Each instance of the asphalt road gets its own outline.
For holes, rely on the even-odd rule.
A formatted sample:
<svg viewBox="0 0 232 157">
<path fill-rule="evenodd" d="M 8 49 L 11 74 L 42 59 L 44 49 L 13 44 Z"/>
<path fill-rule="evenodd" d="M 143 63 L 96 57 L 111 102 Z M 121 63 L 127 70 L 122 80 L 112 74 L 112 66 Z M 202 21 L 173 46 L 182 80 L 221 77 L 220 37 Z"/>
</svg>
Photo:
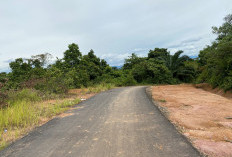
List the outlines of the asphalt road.
<svg viewBox="0 0 232 157">
<path fill-rule="evenodd" d="M 127 87 L 110 90 L 99 94 L 79 104 L 72 110 L 70 110 L 68 116 L 61 118 L 55 118 L 44 125 L 39 127 L 23 138 L 17 141 L 4 150 L 0 152 L 0 157 L 5 157 L 9 156 L 14 157 L 112 157 L 116 156 L 129 157 L 193 157 L 200 156 L 199 154 L 191 145 L 160 112 L 147 95 L 145 91 L 146 87 Z"/>
</svg>

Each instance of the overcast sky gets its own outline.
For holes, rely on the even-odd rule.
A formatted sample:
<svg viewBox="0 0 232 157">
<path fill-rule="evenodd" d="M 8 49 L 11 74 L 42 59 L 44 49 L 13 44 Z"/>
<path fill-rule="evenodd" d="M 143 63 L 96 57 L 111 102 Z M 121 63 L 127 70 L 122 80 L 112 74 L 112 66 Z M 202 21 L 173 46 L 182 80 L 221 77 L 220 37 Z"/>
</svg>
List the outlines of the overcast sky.
<svg viewBox="0 0 232 157">
<path fill-rule="evenodd" d="M 192 56 L 197 56 L 200 49 L 211 43 L 215 37 L 211 32 L 211 27 L 221 25 L 225 16 L 232 12 L 232 0 L 36 0 L 0 0 L 0 72 L 8 70 L 8 63 L 16 58 L 22 57 L 26 57 L 47 52 L 52 54 L 53 56 L 61 58 L 68 45 L 72 43 L 77 43 L 81 51 L 85 54 L 91 49 L 95 50 L 96 55 L 107 60 L 110 65 L 122 65 L 125 58 L 134 52 L 141 56 L 146 55 L 149 50 L 158 47 L 168 48 L 172 53 L 180 49 L 185 51 L 185 54 Z"/>
</svg>

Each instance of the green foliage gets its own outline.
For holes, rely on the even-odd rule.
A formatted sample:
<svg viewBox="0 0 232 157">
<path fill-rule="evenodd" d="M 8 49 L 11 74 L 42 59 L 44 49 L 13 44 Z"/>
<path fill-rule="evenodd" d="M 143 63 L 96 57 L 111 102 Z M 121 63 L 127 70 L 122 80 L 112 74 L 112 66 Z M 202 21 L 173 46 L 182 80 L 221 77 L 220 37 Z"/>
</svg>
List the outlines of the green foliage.
<svg viewBox="0 0 232 157">
<path fill-rule="evenodd" d="M 69 45 L 67 50 L 64 53 L 64 57 L 56 60 L 54 64 L 48 65 L 51 55 L 47 53 L 33 56 L 28 59 L 19 58 L 9 64 L 12 70 L 9 74 L 3 73 L 0 74 L 0 100 L 1 102 L 4 98 L 3 90 L 13 89 L 18 90 L 25 88 L 30 88 L 35 89 L 51 94 L 63 94 L 67 93 L 68 89 L 92 86 L 104 83 L 109 84 L 113 84 L 117 86 L 126 86 L 139 84 L 169 84 L 185 82 L 189 83 L 200 82 L 207 82 L 216 87 L 220 87 L 226 90 L 230 90 L 231 88 L 232 52 L 232 15 L 225 16 L 225 22 L 219 27 L 213 27 L 213 32 L 218 35 L 217 39 L 211 45 L 200 51 L 198 59 L 194 60 L 187 56 L 183 55 L 183 51 L 178 51 L 173 55 L 165 48 L 156 48 L 148 52 L 147 57 L 140 57 L 133 53 L 126 59 L 122 69 L 110 67 L 105 60 L 98 58 L 92 49 L 86 55 L 82 55 L 77 44 L 73 43 Z"/>
<path fill-rule="evenodd" d="M 101 84 L 94 85 L 90 87 L 88 87 L 88 91 L 86 92 L 91 93 L 99 93 L 99 92 L 111 89 L 115 87 L 115 85 L 110 83 L 99 83 Z"/>
<path fill-rule="evenodd" d="M 79 87 L 83 86 L 87 87 L 90 79 L 89 80 L 89 75 L 86 70 L 78 69 L 80 70 L 74 69 L 72 69 L 65 74 L 65 78 L 68 88 L 81 88 Z"/>
<path fill-rule="evenodd" d="M 152 58 L 164 61 L 164 62 L 168 61 L 168 59 L 170 56 L 170 54 L 167 49 L 163 48 L 155 48 L 154 50 L 150 50 L 148 54 L 148 57 L 149 59 Z"/>
<path fill-rule="evenodd" d="M 31 72 L 30 74 L 30 72 L 32 68 L 29 62 L 26 61 L 21 58 L 16 59 L 15 61 L 10 63 L 10 67 L 12 70 L 12 71 L 9 75 L 9 80 L 11 88 L 18 88 L 21 82 L 22 82 L 29 79 L 30 77 Z"/>
<path fill-rule="evenodd" d="M 93 80 L 97 78 L 97 77 L 102 75 L 103 73 L 104 68 L 107 66 L 107 62 L 104 66 L 103 60 L 102 63 L 100 58 L 99 58 L 95 55 L 93 50 L 90 50 L 90 51 L 87 55 L 83 56 L 83 57 L 79 66 L 79 69 L 82 69 L 86 71 L 88 75 L 90 80 Z"/>
<path fill-rule="evenodd" d="M 16 94 L 14 99 L 15 101 L 12 100 L 10 103 L 11 103 L 8 107 L 0 109 L 0 130 L 4 130 L 5 127 L 8 131 L 8 133 L 9 133 L 14 130 L 22 131 L 24 129 L 32 127 L 38 124 L 41 120 L 41 118 L 48 118 L 63 112 L 68 109 L 68 107 L 72 106 L 80 102 L 80 100 L 79 99 L 71 100 L 67 100 L 59 102 L 57 102 L 52 105 L 45 102 L 41 102 L 35 103 L 33 98 L 32 101 L 29 99 L 20 99 L 22 95 L 26 96 L 25 93 L 29 94 L 31 92 L 29 91 L 24 90 L 20 92 L 18 93 L 20 94 Z M 0 141 L 0 147 L 4 147 L 5 145 L 5 141 L 8 140 L 1 137 L 3 135 L 0 135 L 1 140 Z M 21 134 L 17 135 L 13 134 L 16 138 Z"/>
<path fill-rule="evenodd" d="M 133 76 L 132 75 L 130 70 L 124 70 L 120 69 L 108 68 L 107 73 L 106 73 L 99 77 L 94 81 L 95 85 L 96 83 L 98 84 L 105 83 L 110 84 L 114 84 L 116 86 L 129 86 L 136 85 L 137 83 Z"/>
<path fill-rule="evenodd" d="M 123 66 L 123 69 L 127 70 L 128 69 L 132 69 L 135 65 L 140 63 L 140 62 L 144 60 L 143 58 L 139 57 L 134 53 L 132 53 L 132 55 L 126 59 L 125 58 L 125 62 Z"/>
<path fill-rule="evenodd" d="M 213 33 L 218 35 L 217 39 L 218 41 L 222 40 L 227 41 L 231 41 L 232 39 L 232 14 L 227 15 L 224 19 L 224 24 L 223 22 L 222 26 L 218 27 L 212 27 L 213 31 Z"/>
<path fill-rule="evenodd" d="M 164 84 L 171 83 L 172 82 L 172 78 L 171 73 L 165 65 L 165 64 L 158 62 L 153 58 L 150 59 L 145 61 L 138 64 L 132 69 L 132 73 L 136 81 L 140 83 L 147 83 L 160 84 Z"/>
<path fill-rule="evenodd" d="M 6 129 L 17 127 L 25 127 L 33 124 L 38 122 L 38 116 L 39 115 L 35 114 L 36 110 L 37 109 L 28 103 L 28 102 L 22 101 L 14 105 L 10 105 L 12 106 L 4 109 L 0 109 L 0 129 L 3 130 L 3 128 L 8 128 Z"/>
<path fill-rule="evenodd" d="M 31 102 L 36 102 L 41 100 L 41 98 L 39 92 L 35 90 L 31 89 L 24 89 L 20 91 L 9 91 L 8 96 L 8 103 L 10 104 L 14 104 L 15 102 L 15 104 L 22 101 Z"/>
<path fill-rule="evenodd" d="M 137 84 L 137 81 L 136 81 L 131 73 L 130 73 L 123 78 L 122 79 L 121 83 L 118 82 L 118 85 L 121 86 L 132 86 Z"/>
<path fill-rule="evenodd" d="M 44 80 L 37 84 L 35 88 L 44 92 L 60 94 L 67 93 L 68 91 L 69 84 L 71 84 L 73 80 L 64 76 L 66 75 L 59 69 L 55 67 L 52 67 L 48 69 L 46 75 L 44 76 Z"/>
<path fill-rule="evenodd" d="M 196 62 L 189 57 L 185 55 L 181 56 L 181 54 L 184 52 L 182 51 L 177 51 L 174 55 L 170 57 L 170 62 L 169 66 L 168 66 L 172 73 L 173 77 L 181 81 L 181 82 L 185 82 L 190 83 L 194 81 L 196 76 L 197 70 L 197 66 Z"/>
<path fill-rule="evenodd" d="M 2 106 L 6 105 L 6 101 L 8 97 L 7 90 L 5 89 L 7 89 L 6 85 L 8 80 L 8 77 L 6 73 L 0 73 L 0 107 L 4 107 Z"/>
<path fill-rule="evenodd" d="M 78 66 L 80 62 L 82 54 L 81 53 L 77 44 L 72 43 L 72 45 L 71 43 L 68 47 L 68 51 L 67 49 L 64 53 L 64 63 L 66 68 L 73 68 Z"/>
<path fill-rule="evenodd" d="M 45 95 L 54 93 L 57 94 L 63 94 L 67 93 L 68 89 L 92 86 L 103 83 L 112 84 L 119 86 L 127 86 L 136 85 L 137 83 L 154 84 L 170 84 L 178 82 L 177 80 L 185 82 L 190 82 L 194 79 L 195 69 L 184 63 L 190 59 L 186 56 L 179 56 L 183 53 L 179 50 L 176 54 L 172 55 L 164 48 L 155 48 L 154 50 L 150 50 L 147 57 L 139 57 L 133 53 L 129 58 L 125 59 L 125 63 L 122 69 L 113 68 L 108 65 L 106 61 L 97 57 L 92 49 L 86 55 L 82 55 L 77 44 L 73 44 L 68 45 L 68 49 L 64 53 L 64 57 L 56 60 L 54 64 L 47 65 L 51 56 L 49 53 L 32 56 L 30 59 L 24 59 L 20 58 L 10 63 L 10 65 L 12 72 L 7 75 L 9 79 L 8 84 L 9 89 L 33 88 L 42 91 Z"/>
<path fill-rule="evenodd" d="M 42 54 L 34 56 L 33 56 L 29 59 L 25 59 L 19 58 L 14 61 L 10 63 L 10 67 L 12 70 L 12 72 L 8 74 L 9 79 L 8 83 L 8 87 L 12 89 L 16 89 L 23 88 L 23 83 L 24 83 L 31 80 L 35 80 L 43 78 L 46 73 L 46 69 L 44 66 L 49 62 L 49 58 L 51 58 L 51 55 L 47 53 L 46 54 Z"/>
<path fill-rule="evenodd" d="M 196 69 L 190 65 L 185 64 L 185 62 L 190 61 L 192 60 L 186 55 L 181 56 L 182 52 L 184 51 L 179 51 L 172 55 L 170 53 L 167 49 L 163 48 L 155 48 L 154 50 L 150 50 L 148 54 L 148 57 L 138 57 L 137 55 L 133 54 L 127 59 L 126 60 L 123 69 L 131 69 L 133 77 L 138 83 L 159 84 L 167 84 L 179 82 L 191 82 L 196 79 L 195 78 L 196 74 Z"/>
<path fill-rule="evenodd" d="M 198 61 L 192 60 L 188 60 L 190 61 L 185 61 L 184 64 L 184 66 L 183 66 L 179 69 L 177 73 L 177 77 L 182 81 L 188 83 L 194 83 L 196 80 L 196 76 L 197 78 L 199 71 L 198 73 L 199 65 L 197 62 Z"/>
<path fill-rule="evenodd" d="M 217 39 L 212 45 L 207 47 L 199 53 L 200 74 L 198 78 L 198 82 L 205 82 L 209 83 L 214 87 L 219 87 L 225 90 L 231 90 L 232 88 L 232 15 L 229 15 L 225 17 L 225 21 L 222 26 L 221 25 L 218 29 L 217 27 L 213 27 L 213 32 L 218 35 Z"/>
</svg>

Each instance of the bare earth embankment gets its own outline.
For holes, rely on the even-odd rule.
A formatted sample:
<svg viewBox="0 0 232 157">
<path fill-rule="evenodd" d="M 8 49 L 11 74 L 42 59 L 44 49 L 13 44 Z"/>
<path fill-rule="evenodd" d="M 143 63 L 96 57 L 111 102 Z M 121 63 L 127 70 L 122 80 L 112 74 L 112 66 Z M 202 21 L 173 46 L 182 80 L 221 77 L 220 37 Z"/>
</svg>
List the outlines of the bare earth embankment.
<svg viewBox="0 0 232 157">
<path fill-rule="evenodd" d="M 154 99 L 162 109 L 171 122 L 175 124 L 184 135 L 188 137 L 195 147 L 199 149 L 202 152 L 210 156 L 215 156 L 232 157 L 232 99 L 229 97 L 224 97 L 220 95 L 195 87 L 191 85 L 168 85 L 166 86 L 156 86 L 152 87 L 152 94 Z"/>
</svg>

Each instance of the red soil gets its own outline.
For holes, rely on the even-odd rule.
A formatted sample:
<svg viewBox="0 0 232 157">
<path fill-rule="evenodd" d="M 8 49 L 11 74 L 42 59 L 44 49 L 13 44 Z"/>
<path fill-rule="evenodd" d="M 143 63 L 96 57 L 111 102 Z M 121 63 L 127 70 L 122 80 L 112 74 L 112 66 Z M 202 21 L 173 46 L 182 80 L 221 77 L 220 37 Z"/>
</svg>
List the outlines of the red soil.
<svg viewBox="0 0 232 157">
<path fill-rule="evenodd" d="M 204 153 L 213 156 L 220 156 L 227 157 L 232 156 L 232 119 L 227 119 L 228 117 L 232 117 L 232 94 L 230 93 L 224 94 L 227 98 L 217 94 L 212 90 L 209 92 L 191 85 L 169 85 L 165 86 L 154 86 L 152 92 L 153 98 L 157 101 L 159 101 L 159 105 L 167 111 L 167 116 L 181 131 L 186 136 L 193 142 L 194 146 Z M 210 90 L 210 88 L 207 89 Z"/>
</svg>

